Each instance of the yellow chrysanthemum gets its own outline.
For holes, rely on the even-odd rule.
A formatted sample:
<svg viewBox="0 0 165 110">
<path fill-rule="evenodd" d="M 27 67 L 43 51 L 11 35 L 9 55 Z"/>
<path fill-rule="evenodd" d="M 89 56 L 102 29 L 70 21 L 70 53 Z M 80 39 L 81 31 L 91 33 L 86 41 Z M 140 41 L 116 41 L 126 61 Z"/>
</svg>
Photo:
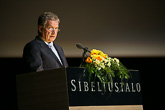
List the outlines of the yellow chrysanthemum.
<svg viewBox="0 0 165 110">
<path fill-rule="evenodd" d="M 102 51 L 94 49 L 91 51 L 91 55 L 97 55 L 101 53 Z"/>
<path fill-rule="evenodd" d="M 101 54 L 102 57 L 107 58 L 108 55 L 106 54 Z"/>
</svg>

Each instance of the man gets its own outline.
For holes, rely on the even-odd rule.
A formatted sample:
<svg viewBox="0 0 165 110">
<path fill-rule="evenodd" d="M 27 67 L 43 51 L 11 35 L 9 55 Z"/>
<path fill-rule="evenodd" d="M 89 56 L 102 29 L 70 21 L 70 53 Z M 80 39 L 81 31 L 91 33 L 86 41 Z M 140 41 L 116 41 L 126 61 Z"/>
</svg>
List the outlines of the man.
<svg viewBox="0 0 165 110">
<path fill-rule="evenodd" d="M 28 72 L 32 72 L 37 71 L 35 72 L 46 70 L 58 68 L 67 67 L 68 65 L 68 64 L 63 51 L 61 47 L 58 45 L 54 43 L 54 41 L 56 38 L 59 31 L 59 25 L 60 21 L 57 15 L 54 14 L 50 12 L 45 12 L 45 13 L 40 15 L 38 19 L 38 36 L 33 40 L 25 45 L 23 53 L 23 58 L 25 62 L 26 67 L 28 71 Z"/>
</svg>

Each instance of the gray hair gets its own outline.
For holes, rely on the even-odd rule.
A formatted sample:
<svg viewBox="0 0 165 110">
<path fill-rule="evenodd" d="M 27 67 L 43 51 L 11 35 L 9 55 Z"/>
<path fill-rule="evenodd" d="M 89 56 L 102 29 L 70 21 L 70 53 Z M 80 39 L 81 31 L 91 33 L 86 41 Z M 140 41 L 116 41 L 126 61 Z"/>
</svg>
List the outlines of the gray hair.
<svg viewBox="0 0 165 110">
<path fill-rule="evenodd" d="M 45 27 L 45 23 L 46 24 L 48 20 L 52 20 L 56 21 L 57 20 L 59 24 L 60 22 L 60 21 L 57 15 L 51 12 L 45 12 L 39 16 L 38 21 L 38 27 L 40 25 L 44 27 Z M 38 29 L 38 34 L 40 34 L 39 30 Z"/>
</svg>

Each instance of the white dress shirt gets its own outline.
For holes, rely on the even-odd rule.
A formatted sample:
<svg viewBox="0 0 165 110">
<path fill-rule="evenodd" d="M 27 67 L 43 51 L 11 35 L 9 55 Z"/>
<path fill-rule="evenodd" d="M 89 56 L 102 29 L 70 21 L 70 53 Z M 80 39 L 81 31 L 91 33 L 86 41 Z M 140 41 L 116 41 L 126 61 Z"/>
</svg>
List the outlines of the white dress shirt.
<svg viewBox="0 0 165 110">
<path fill-rule="evenodd" d="M 45 42 L 48 46 L 50 49 L 51 47 L 51 49 L 56 56 L 59 60 L 62 65 L 63 65 L 61 60 L 58 54 L 56 49 L 55 48 L 53 44 L 53 42 L 49 43 Z"/>
</svg>

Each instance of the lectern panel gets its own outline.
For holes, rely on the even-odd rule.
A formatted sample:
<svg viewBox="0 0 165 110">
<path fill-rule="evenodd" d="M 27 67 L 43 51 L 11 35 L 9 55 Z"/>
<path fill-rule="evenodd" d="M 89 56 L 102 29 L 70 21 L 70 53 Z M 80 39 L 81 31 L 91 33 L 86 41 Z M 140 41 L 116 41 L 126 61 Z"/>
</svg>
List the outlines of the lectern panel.
<svg viewBox="0 0 165 110">
<path fill-rule="evenodd" d="M 17 75 L 17 84 L 18 102 L 18 109 L 21 110 L 63 110 L 69 110 L 68 105 L 67 83 L 66 80 L 66 72 L 65 68 L 63 68 L 59 69 L 51 70 L 39 72 L 28 73 Z"/>
</svg>

